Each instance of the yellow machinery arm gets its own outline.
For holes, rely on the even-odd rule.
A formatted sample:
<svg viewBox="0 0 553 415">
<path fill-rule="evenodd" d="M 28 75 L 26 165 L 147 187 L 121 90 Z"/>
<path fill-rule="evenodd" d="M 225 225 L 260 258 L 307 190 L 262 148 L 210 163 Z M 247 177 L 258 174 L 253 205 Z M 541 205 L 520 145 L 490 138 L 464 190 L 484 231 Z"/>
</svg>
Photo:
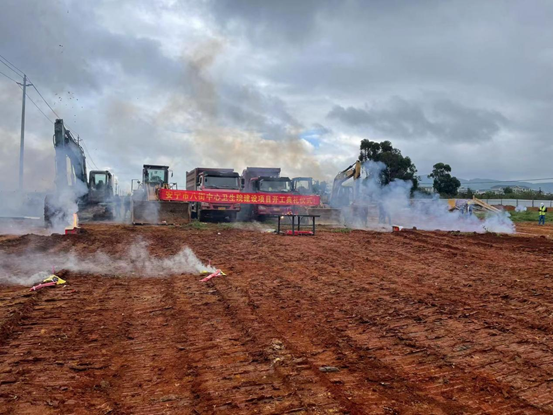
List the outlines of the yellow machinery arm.
<svg viewBox="0 0 553 415">
<path fill-rule="evenodd" d="M 357 161 L 348 167 L 344 170 L 337 174 L 334 180 L 333 185 L 330 201 L 331 205 L 334 204 L 331 202 L 338 200 L 340 197 L 342 185 L 343 183 L 351 178 L 356 180 L 360 177 L 361 173 L 361 161 Z"/>
</svg>

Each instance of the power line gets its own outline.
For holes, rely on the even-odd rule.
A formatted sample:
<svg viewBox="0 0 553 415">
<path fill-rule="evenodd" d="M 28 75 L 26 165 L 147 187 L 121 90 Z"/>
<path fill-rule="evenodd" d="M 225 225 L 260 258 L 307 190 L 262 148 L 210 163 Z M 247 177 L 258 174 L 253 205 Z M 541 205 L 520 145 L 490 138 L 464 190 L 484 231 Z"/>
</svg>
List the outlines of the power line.
<svg viewBox="0 0 553 415">
<path fill-rule="evenodd" d="M 0 64 L 1 63 L 4 65 L 18 76 L 22 76 L 20 74 L 4 62 L 5 61 L 0 60 Z"/>
<path fill-rule="evenodd" d="M 96 165 L 91 156 L 89 151 L 88 150 L 84 141 L 85 140 L 82 140 L 83 146 L 83 147 L 88 155 L 89 158 L 91 162 L 94 166 L 97 170 L 98 169 L 97 165 Z"/>
<path fill-rule="evenodd" d="M 44 98 L 40 92 L 34 84 L 35 83 L 31 81 L 33 87 L 42 99 L 50 109 L 52 112 L 58 119 L 61 118 L 53 109 L 50 105 Z"/>
<path fill-rule="evenodd" d="M 20 76 L 24 76 L 25 74 L 5 57 L 0 54 L 0 63 L 4 64 L 7 67 L 15 73 Z M 59 119 L 61 118 L 50 105 L 46 100 L 38 89 L 28 77 L 29 82 L 31 82 L 33 87 L 38 94 L 55 116 Z M 33 104 L 48 121 L 53 124 L 53 122 L 40 108 L 26 92 L 25 94 Z M 89 158 L 94 167 L 98 169 L 83 139 L 83 147 Z M 14 82 L 17 83 L 21 90 L 23 89 L 19 82 L 2 72 L 0 72 L 3 75 Z M 74 131 L 71 128 L 70 131 Z"/>
<path fill-rule="evenodd" d="M 0 62 L 4 63 L 4 65 L 8 66 L 11 70 L 17 73 L 18 71 L 19 73 L 19 75 L 22 76 L 24 75 L 23 71 L 22 71 L 13 64 L 6 58 L 4 56 L 0 55 Z M 7 62 L 7 64 L 3 62 L 2 61 L 2 60 L 6 62 Z M 9 63 L 9 67 L 8 65 Z"/>
<path fill-rule="evenodd" d="M 15 80 L 9 76 L 4 73 L 0 71 L 0 74 L 4 75 L 7 78 L 16 83 L 17 83 L 19 82 Z"/>
<path fill-rule="evenodd" d="M 28 94 L 26 92 L 26 96 L 42 114 L 50 123 L 54 124 L 53 121 L 48 118 L 48 117 L 40 108 Z M 19 85 L 19 88 L 22 89 L 23 89 L 22 86 Z"/>
</svg>

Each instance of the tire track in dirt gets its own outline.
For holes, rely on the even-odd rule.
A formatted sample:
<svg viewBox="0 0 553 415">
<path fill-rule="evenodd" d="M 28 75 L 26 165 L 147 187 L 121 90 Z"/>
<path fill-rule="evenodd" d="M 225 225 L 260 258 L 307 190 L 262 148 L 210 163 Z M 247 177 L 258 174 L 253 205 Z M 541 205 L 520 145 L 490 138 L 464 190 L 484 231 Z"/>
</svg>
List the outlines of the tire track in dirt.
<svg viewBox="0 0 553 415">
<path fill-rule="evenodd" d="M 340 328 L 336 329 L 327 317 L 324 322 L 318 321 L 319 310 L 315 302 L 309 305 L 303 304 L 310 294 L 296 290 L 293 296 L 300 305 L 289 307 L 281 314 L 277 309 L 266 309 L 263 304 L 262 297 L 268 295 L 279 300 L 281 304 L 295 303 L 290 298 L 286 298 L 281 294 L 287 291 L 286 283 L 281 280 L 272 285 L 267 283 L 266 279 L 255 288 L 242 287 L 230 280 L 215 282 L 229 298 L 229 302 L 243 314 L 252 314 L 260 326 L 273 327 L 294 355 L 304 356 L 311 371 L 319 375 L 322 384 L 327 384 L 334 395 L 342 402 L 351 402 L 346 407 L 352 413 L 376 413 L 400 411 L 402 413 L 419 413 L 424 412 L 441 413 L 464 412 L 465 408 L 453 402 L 445 405 L 437 400 L 419 395 L 415 385 L 398 378 L 396 370 L 373 358 L 370 348 L 363 345 L 354 345 L 351 338 L 345 337 Z M 343 367 L 340 373 L 323 373 L 318 369 L 325 366 Z M 248 304 L 250 309 L 244 309 L 243 304 Z M 393 388 L 387 389 L 392 382 Z"/>
<path fill-rule="evenodd" d="M 394 327 L 394 332 L 401 339 L 409 339 L 410 334 L 405 332 L 402 328 L 413 326 L 413 318 L 421 318 L 416 314 L 417 307 L 408 308 L 407 305 L 412 304 L 417 304 L 421 301 L 415 301 L 411 298 L 405 297 L 401 298 L 397 298 L 397 291 L 394 295 L 394 288 L 391 288 L 392 292 L 388 293 L 381 290 L 379 295 L 374 297 L 381 299 L 388 297 L 394 298 L 395 294 L 397 299 L 388 305 L 384 302 L 380 302 L 375 310 L 361 308 L 355 309 L 349 308 L 342 313 L 345 317 L 353 315 L 364 316 L 365 320 L 373 323 L 379 319 L 382 314 L 392 314 L 404 316 L 404 322 Z M 305 287 L 310 287 L 312 292 L 316 290 L 321 291 L 321 286 L 328 287 L 334 287 L 338 289 L 343 296 L 347 291 L 352 293 L 350 300 L 345 303 L 354 303 L 359 302 L 358 298 L 362 291 L 357 285 L 363 285 L 360 278 L 357 282 L 347 277 L 336 278 L 337 284 L 331 279 L 321 281 L 321 284 L 311 284 L 313 278 L 306 280 L 302 286 L 295 286 L 296 290 Z M 420 344 L 420 340 L 416 340 L 410 339 L 412 350 L 420 350 L 425 351 L 433 349 L 427 344 Z M 457 332 L 451 331 L 448 333 L 443 333 L 443 328 L 439 328 L 442 332 L 443 337 L 447 336 L 450 339 L 455 339 L 456 336 L 465 329 L 464 325 L 459 326 Z M 389 327 L 390 322 L 386 321 L 379 326 L 381 331 L 377 330 L 371 334 L 377 337 Z M 324 299 L 331 309 L 339 307 L 344 308 L 341 304 L 332 304 L 332 295 Z M 529 365 L 529 370 L 534 373 L 540 372 L 539 361 Z M 506 359 L 504 353 L 498 354 L 498 358 Z M 496 346 L 502 346 L 503 342 L 498 341 Z M 542 400 L 538 403 L 542 405 L 548 403 Z M 300 274 L 303 271 L 300 266 L 297 270 Z M 496 383 L 495 388 L 499 387 L 501 390 L 501 385 Z M 294 281 L 287 280 L 289 284 L 294 284 Z M 534 394 L 533 398 L 536 399 L 539 395 Z M 512 344 L 512 342 L 506 341 L 505 344 Z M 381 308 L 383 312 L 379 312 L 378 308 Z M 551 378 L 547 375 L 542 378 Z M 326 275 L 323 271 L 320 275 Z M 335 314 L 332 318 L 338 318 Z M 506 368 L 510 365 L 503 365 Z M 518 359 L 524 359 L 519 356 Z M 449 389 L 445 386 L 443 389 Z M 410 354 L 407 349 L 406 353 Z M 452 346 L 456 345 L 453 342 Z"/>
<path fill-rule="evenodd" d="M 9 356 L 0 363 L 0 370 L 11 374 L 18 381 L 3 386 L 0 395 L 0 407 L 4 407 L 7 413 L 86 413 L 86 408 L 79 404 L 86 395 L 86 405 L 96 408 L 102 406 L 103 400 L 95 389 L 97 374 L 108 370 L 110 358 L 102 353 L 103 348 L 110 340 L 110 330 L 103 326 L 103 316 L 112 311 L 102 307 L 104 300 L 109 297 L 110 286 L 108 284 L 91 291 L 84 280 L 68 275 L 70 285 L 43 291 L 41 300 L 22 322 L 20 327 L 10 339 L 9 343 L 0 348 L 0 356 Z"/>
<path fill-rule="evenodd" d="M 497 400 L 497 395 L 502 396 L 504 388 L 494 382 L 487 381 L 486 393 L 481 393 L 482 388 L 474 389 L 472 385 L 474 376 L 459 372 L 459 367 L 447 363 L 446 356 L 429 347 L 425 347 L 401 331 L 402 325 L 389 318 L 384 323 L 359 331 L 358 315 L 367 321 L 371 315 L 371 310 L 364 310 L 364 313 L 347 307 L 340 307 L 324 300 L 328 305 L 338 311 L 333 313 L 323 314 L 328 320 L 332 320 L 339 331 L 339 335 L 360 346 L 370 344 L 373 349 L 371 353 L 384 364 L 400 368 L 398 372 L 408 380 L 417 385 L 417 389 L 425 396 L 432 396 L 438 400 L 442 397 L 448 400 L 454 400 L 460 404 L 471 403 L 472 411 L 466 408 L 462 412 L 478 412 L 482 409 L 480 405 L 490 400 L 489 391 L 496 391 L 495 407 L 500 407 L 506 403 L 504 397 Z M 407 316 L 402 312 L 391 308 L 390 315 L 399 314 L 401 318 Z M 426 355 L 424 360 L 419 357 L 419 353 Z M 377 307 L 386 307 L 383 303 Z M 455 389 L 455 395 L 450 394 Z"/>
<path fill-rule="evenodd" d="M 543 292 L 537 290 L 523 280 L 515 279 L 505 272 L 498 273 L 496 269 L 490 270 L 487 275 L 494 275 L 494 283 L 490 285 L 490 279 L 484 282 L 481 277 L 473 277 L 471 270 L 462 272 L 456 276 L 451 274 L 451 268 L 456 265 L 463 269 L 463 262 L 446 267 L 447 261 L 440 262 L 436 261 L 438 265 L 433 267 L 432 282 L 429 278 L 417 280 L 420 285 L 411 285 L 412 289 L 416 291 L 422 286 L 434 283 L 442 291 L 447 291 L 452 279 L 457 277 L 456 281 L 460 284 L 449 289 L 449 294 L 453 294 L 459 297 L 474 297 L 473 284 L 480 284 L 481 288 L 477 293 L 482 298 L 482 305 L 488 304 L 494 300 L 494 309 L 489 311 L 497 315 L 501 313 L 508 314 L 510 320 L 516 319 L 525 327 L 549 333 L 553 332 L 553 323 L 551 319 L 553 308 L 553 302 L 547 300 L 547 296 L 544 296 Z M 422 275 L 427 274 L 428 264 L 424 257 L 418 256 L 419 265 L 410 264 L 409 272 L 416 272 Z M 401 261 L 397 261 L 395 265 L 391 263 L 386 263 L 395 273 L 402 272 Z M 548 293 L 553 292 L 553 284 L 548 284 L 552 287 L 544 286 L 539 288 Z M 513 284 L 519 292 L 518 298 L 512 298 Z M 436 260 L 436 252 L 432 252 L 432 257 L 428 257 L 428 261 Z M 389 257 L 394 259 L 393 250 L 388 248 Z M 383 273 L 377 278 L 386 278 L 387 273 Z M 534 314 L 533 319 L 528 319 L 528 314 Z M 540 302 L 531 300 L 540 296 Z M 460 282 L 459 275 L 463 276 L 465 280 Z M 408 277 L 404 284 L 409 284 Z M 374 262 L 370 265 L 377 265 L 381 265 Z M 414 256 L 413 263 L 418 259 Z M 375 276 L 373 271 L 370 276 Z M 540 321 L 536 323 L 536 317 Z M 524 264 L 527 261 L 520 261 Z M 525 290 L 520 294 L 521 289 Z"/>
<path fill-rule="evenodd" d="M 194 407 L 199 413 L 263 413 L 270 414 L 299 412 L 334 413 L 342 413 L 339 406 L 303 367 L 303 361 L 291 362 L 285 357 L 288 353 L 278 341 L 278 334 L 271 330 L 264 332 L 262 339 L 256 337 L 259 333 L 255 324 L 245 326 L 236 314 L 234 310 L 211 284 L 198 283 L 197 278 L 193 280 L 185 279 L 178 279 L 178 292 L 186 299 L 179 308 L 187 318 L 188 343 L 185 351 L 195 374 L 192 388 L 196 396 Z"/>
<path fill-rule="evenodd" d="M 21 294 L 14 290 L 13 296 L 2 301 L 2 316 L 0 316 L 0 346 L 4 344 L 8 341 L 11 334 L 16 330 L 22 319 L 26 318 L 40 300 L 42 292 L 28 293 Z"/>
<path fill-rule="evenodd" d="M 106 390 L 109 401 L 114 403 L 118 414 L 141 414 L 164 413 L 179 408 L 183 410 L 191 405 L 192 396 L 181 369 L 178 347 L 183 337 L 176 328 L 176 322 L 183 316 L 178 316 L 175 311 L 176 300 L 174 294 L 173 280 L 169 278 L 144 278 L 142 279 L 131 279 L 127 282 L 128 288 L 123 299 L 121 331 L 120 335 L 121 341 L 114 344 L 109 354 L 116 357 L 113 362 L 115 370 L 113 375 L 109 380 Z"/>
</svg>

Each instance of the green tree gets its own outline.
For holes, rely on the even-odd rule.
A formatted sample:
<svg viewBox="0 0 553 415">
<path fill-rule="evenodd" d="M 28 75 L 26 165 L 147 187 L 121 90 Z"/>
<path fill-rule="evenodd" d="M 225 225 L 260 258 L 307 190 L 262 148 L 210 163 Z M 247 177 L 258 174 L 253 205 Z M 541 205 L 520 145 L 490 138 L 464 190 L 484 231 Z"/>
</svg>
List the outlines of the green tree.
<svg viewBox="0 0 553 415">
<path fill-rule="evenodd" d="M 508 186 L 503 189 L 505 195 L 506 194 L 511 194 L 513 193 L 513 189 L 510 187 Z"/>
<path fill-rule="evenodd" d="M 417 171 L 416 167 L 412 162 L 410 158 L 402 155 L 400 150 L 393 147 L 390 141 L 377 142 L 363 139 L 360 145 L 360 152 L 359 161 L 364 162 L 370 160 L 383 163 L 387 166 L 381 173 L 380 181 L 383 185 L 387 185 L 392 181 L 397 179 L 402 180 L 410 180 L 413 184 L 412 190 L 417 190 L 419 177 L 416 175 Z"/>
<path fill-rule="evenodd" d="M 459 180 L 451 175 L 451 167 L 447 164 L 442 163 L 438 163 L 433 166 L 433 171 L 428 177 L 434 179 L 433 186 L 436 192 L 445 197 L 452 197 L 457 195 L 459 187 L 462 185 Z"/>
</svg>

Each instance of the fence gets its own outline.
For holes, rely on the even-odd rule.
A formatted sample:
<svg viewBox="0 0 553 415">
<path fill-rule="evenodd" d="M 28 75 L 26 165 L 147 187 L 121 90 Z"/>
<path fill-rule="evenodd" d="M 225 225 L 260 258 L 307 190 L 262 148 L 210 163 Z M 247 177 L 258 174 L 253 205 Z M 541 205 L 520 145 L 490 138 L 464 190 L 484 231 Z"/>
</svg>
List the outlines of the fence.
<svg viewBox="0 0 553 415">
<path fill-rule="evenodd" d="M 497 199 L 480 199 L 491 205 L 516 206 L 535 207 L 539 207 L 543 202 L 546 207 L 553 207 L 553 200 L 535 200 L 513 199 L 507 199 L 499 198 Z"/>
</svg>

